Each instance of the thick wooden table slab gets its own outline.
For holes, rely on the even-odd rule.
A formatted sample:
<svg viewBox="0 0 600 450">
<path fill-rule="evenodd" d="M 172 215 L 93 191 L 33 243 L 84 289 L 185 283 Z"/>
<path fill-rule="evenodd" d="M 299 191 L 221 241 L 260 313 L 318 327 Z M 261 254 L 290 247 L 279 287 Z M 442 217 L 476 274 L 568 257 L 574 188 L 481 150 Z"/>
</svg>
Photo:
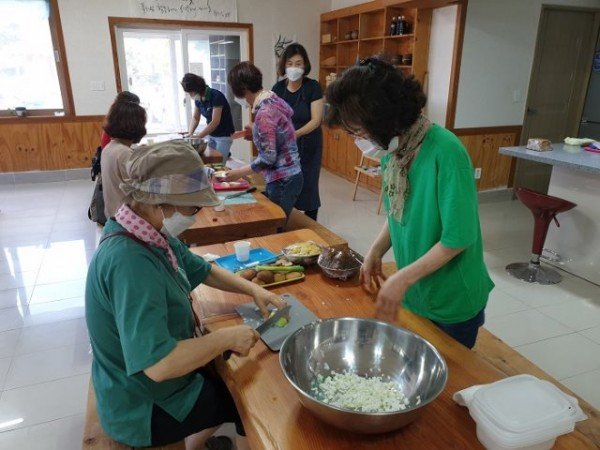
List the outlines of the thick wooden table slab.
<svg viewBox="0 0 600 450">
<path fill-rule="evenodd" d="M 187 230 L 180 236 L 184 242 L 191 244 L 204 245 L 267 235 L 276 233 L 277 229 L 285 225 L 286 217 L 282 209 L 261 193 L 256 192 L 252 194 L 258 202 L 249 204 L 227 205 L 224 211 L 216 212 L 213 207 L 205 207 L 197 214 L 195 224 Z"/>
<path fill-rule="evenodd" d="M 301 406 L 296 393 L 281 372 L 277 353 L 272 353 L 260 340 L 247 358 L 232 357 L 229 361 L 217 360 L 217 368 L 232 393 L 244 423 L 250 444 L 253 449 L 318 450 L 345 449 L 349 450 L 372 449 L 471 449 L 483 448 L 475 435 L 475 424 L 466 409 L 454 403 L 451 396 L 457 391 L 476 384 L 488 383 L 501 379 L 504 375 L 474 352 L 470 351 L 447 336 L 430 322 L 402 309 L 397 324 L 424 337 L 440 351 L 448 363 L 449 377 L 445 390 L 433 403 L 427 406 L 418 420 L 397 432 L 381 435 L 359 435 L 336 429 L 322 422 Z M 341 282 L 325 278 L 316 268 L 308 270 L 305 281 L 273 289 L 276 293 L 289 293 L 295 296 L 320 318 L 337 317 L 374 317 L 374 300 L 362 290 L 356 280 Z M 196 311 L 208 309 L 223 314 L 222 320 L 213 314 L 206 323 L 207 330 L 211 330 L 240 323 L 241 319 L 232 313 L 235 305 L 249 302 L 249 297 L 201 286 L 194 293 Z M 251 239 L 252 244 L 279 251 L 284 245 L 310 237 L 318 242 L 318 236 L 309 230 L 300 230 L 290 233 Z M 579 432 L 575 432 L 557 439 L 556 449 L 586 449 L 597 448 L 590 440 Z M 232 252 L 231 243 L 218 246 L 210 246 L 194 249 L 198 254 Z"/>
</svg>

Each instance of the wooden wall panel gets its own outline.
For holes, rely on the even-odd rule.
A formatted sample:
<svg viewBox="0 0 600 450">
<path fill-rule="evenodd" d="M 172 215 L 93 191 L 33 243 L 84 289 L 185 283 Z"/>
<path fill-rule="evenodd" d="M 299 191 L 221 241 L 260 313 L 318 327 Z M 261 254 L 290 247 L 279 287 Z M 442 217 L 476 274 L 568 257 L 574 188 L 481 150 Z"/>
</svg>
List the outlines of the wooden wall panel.
<svg viewBox="0 0 600 450">
<path fill-rule="evenodd" d="M 520 138 L 521 126 L 515 126 L 513 127 L 497 127 L 474 129 L 454 129 L 455 133 L 466 147 L 475 168 L 481 168 L 481 177 L 477 182 L 477 187 L 479 191 L 509 187 L 511 183 L 512 171 L 513 170 L 511 157 L 500 155 L 498 151 L 500 147 L 518 145 Z"/>
<path fill-rule="evenodd" d="M 510 186 L 513 167 L 511 157 L 500 155 L 498 151 L 499 147 L 519 145 L 521 126 L 512 126 L 510 127 L 497 127 L 473 129 L 455 129 L 455 133 L 463 143 L 468 151 L 475 168 L 481 168 L 481 177 L 477 182 L 478 191 L 496 189 Z M 355 180 L 354 166 L 359 164 L 360 154 L 353 141 L 346 133 L 340 130 L 332 130 L 324 126 L 324 155 L 322 165 L 330 171 L 351 181 Z M 378 178 L 363 177 L 364 181 L 361 185 L 378 192 L 382 181 Z"/>
<path fill-rule="evenodd" d="M 51 118 L 45 121 L 37 118 L 23 123 L 15 123 L 9 120 L 0 122 L 0 172 L 15 172 L 41 170 L 57 170 L 89 167 L 91 163 L 91 158 L 99 143 L 103 116 L 91 116 L 90 117 L 62 118 L 58 120 Z"/>
</svg>

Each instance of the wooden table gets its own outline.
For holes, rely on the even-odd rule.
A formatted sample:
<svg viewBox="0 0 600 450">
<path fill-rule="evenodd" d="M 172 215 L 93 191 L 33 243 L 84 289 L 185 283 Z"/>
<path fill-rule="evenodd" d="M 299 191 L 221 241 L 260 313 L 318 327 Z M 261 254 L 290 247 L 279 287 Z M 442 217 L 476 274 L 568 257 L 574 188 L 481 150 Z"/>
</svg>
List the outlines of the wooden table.
<svg viewBox="0 0 600 450">
<path fill-rule="evenodd" d="M 245 426 L 251 449 L 311 450 L 352 449 L 473 449 L 482 448 L 475 434 L 475 423 L 470 417 L 467 409 L 454 403 L 451 396 L 457 391 L 476 384 L 488 383 L 501 379 L 504 375 L 481 357 L 450 338 L 430 322 L 403 309 L 396 324 L 422 335 L 441 352 L 448 364 L 449 374 L 447 386 L 440 396 L 424 409 L 422 416 L 410 425 L 395 432 L 382 435 L 360 435 L 337 429 L 322 422 L 301 406 L 295 391 L 282 375 L 277 353 L 272 353 L 260 340 L 247 358 L 232 357 L 229 361 L 217 360 L 217 369 L 231 391 Z M 277 293 L 289 293 L 295 296 L 320 318 L 351 316 L 356 317 L 374 317 L 374 301 L 358 285 L 357 280 L 342 282 L 326 278 L 316 269 L 309 269 L 305 281 L 273 289 Z M 195 308 L 199 312 L 199 302 L 210 306 L 210 317 L 206 324 L 208 331 L 240 323 L 241 319 L 231 314 L 235 305 L 249 302 L 248 297 L 201 286 L 194 292 Z M 299 230 L 293 232 L 251 239 L 252 244 L 277 251 L 287 244 L 308 238 L 320 242 L 319 237 L 310 230 Z M 578 430 L 557 440 L 555 449 L 592 449 L 597 447 Z M 233 252 L 232 243 L 192 249 L 200 255 L 207 252 L 224 254 Z M 224 314 L 220 321 L 217 313 Z"/>
<path fill-rule="evenodd" d="M 216 212 L 213 207 L 204 207 L 196 216 L 196 223 L 180 236 L 184 242 L 191 244 L 204 245 L 267 235 L 276 233 L 278 228 L 283 227 L 287 221 L 284 211 L 276 204 L 260 193 L 254 191 L 253 195 L 258 202 L 249 204 L 227 205 L 224 211 Z"/>
</svg>

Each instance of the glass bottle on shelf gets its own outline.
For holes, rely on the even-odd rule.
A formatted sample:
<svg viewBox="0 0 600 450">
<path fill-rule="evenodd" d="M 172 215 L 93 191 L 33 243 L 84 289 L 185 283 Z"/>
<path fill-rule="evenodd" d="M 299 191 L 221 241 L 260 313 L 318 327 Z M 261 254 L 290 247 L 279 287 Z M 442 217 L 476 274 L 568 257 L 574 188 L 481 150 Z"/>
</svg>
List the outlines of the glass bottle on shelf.
<svg viewBox="0 0 600 450">
<path fill-rule="evenodd" d="M 390 36 L 395 36 L 397 32 L 397 17 L 393 17 L 392 20 L 390 28 Z"/>
<path fill-rule="evenodd" d="M 410 34 L 411 32 L 411 25 L 405 16 L 404 25 L 404 33 L 406 34 Z"/>
<path fill-rule="evenodd" d="M 406 22 L 404 16 L 400 16 L 399 20 L 397 21 L 396 32 L 397 30 L 397 35 L 404 35 L 405 33 L 405 28 Z"/>
</svg>

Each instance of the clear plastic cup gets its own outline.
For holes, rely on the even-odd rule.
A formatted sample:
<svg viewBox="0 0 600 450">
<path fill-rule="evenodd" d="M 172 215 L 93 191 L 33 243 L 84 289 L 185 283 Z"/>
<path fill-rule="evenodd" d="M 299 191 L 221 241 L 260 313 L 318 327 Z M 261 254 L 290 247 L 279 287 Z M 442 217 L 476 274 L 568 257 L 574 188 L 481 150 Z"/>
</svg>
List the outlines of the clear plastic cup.
<svg viewBox="0 0 600 450">
<path fill-rule="evenodd" d="M 225 204 L 223 200 L 221 200 L 220 203 L 213 208 L 215 212 L 221 212 L 225 210 Z"/>
<path fill-rule="evenodd" d="M 251 244 L 247 241 L 239 241 L 234 243 L 234 248 L 237 261 L 244 262 L 249 260 L 249 256 Z"/>
</svg>

